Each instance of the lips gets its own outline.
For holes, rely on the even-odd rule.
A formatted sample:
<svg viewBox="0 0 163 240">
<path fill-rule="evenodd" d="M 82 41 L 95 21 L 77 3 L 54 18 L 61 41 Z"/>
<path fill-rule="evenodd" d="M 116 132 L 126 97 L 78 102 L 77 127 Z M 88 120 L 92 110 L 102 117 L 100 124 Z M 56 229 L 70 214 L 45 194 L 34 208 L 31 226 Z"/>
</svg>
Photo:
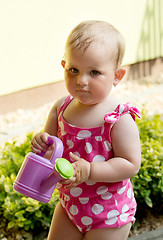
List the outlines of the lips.
<svg viewBox="0 0 163 240">
<path fill-rule="evenodd" d="M 77 88 L 77 91 L 84 92 L 89 92 L 87 90 L 79 88 Z"/>
</svg>

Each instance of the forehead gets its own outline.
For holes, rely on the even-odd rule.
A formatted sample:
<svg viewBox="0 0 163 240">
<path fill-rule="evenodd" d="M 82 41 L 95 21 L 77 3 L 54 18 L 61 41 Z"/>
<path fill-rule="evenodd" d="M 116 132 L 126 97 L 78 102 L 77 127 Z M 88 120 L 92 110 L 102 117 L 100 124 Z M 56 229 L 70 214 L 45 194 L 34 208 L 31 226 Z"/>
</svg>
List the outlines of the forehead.
<svg viewBox="0 0 163 240">
<path fill-rule="evenodd" d="M 66 64 L 71 65 L 77 66 L 81 64 L 82 66 L 101 67 L 109 63 L 114 62 L 113 59 L 113 50 L 108 48 L 106 48 L 100 44 L 92 44 L 84 51 L 84 53 L 82 49 L 79 50 L 75 49 L 67 49 L 65 56 Z"/>
</svg>

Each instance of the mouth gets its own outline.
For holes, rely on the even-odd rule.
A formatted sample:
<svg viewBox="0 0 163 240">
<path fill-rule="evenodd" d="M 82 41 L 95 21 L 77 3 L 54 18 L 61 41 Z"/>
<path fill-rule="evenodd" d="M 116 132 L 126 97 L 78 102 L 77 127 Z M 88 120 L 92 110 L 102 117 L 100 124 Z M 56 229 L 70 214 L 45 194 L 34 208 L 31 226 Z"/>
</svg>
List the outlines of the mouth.
<svg viewBox="0 0 163 240">
<path fill-rule="evenodd" d="M 84 92 L 89 92 L 86 90 L 81 88 L 77 88 L 77 91 Z"/>
</svg>

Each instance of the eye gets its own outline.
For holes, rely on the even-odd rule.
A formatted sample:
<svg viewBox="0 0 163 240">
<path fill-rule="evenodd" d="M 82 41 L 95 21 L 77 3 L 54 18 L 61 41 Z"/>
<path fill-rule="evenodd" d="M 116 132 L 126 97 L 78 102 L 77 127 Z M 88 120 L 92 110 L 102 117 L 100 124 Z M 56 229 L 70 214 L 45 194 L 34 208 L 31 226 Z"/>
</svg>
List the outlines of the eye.
<svg viewBox="0 0 163 240">
<path fill-rule="evenodd" d="M 78 74 L 79 72 L 79 70 L 75 68 L 70 68 L 69 71 L 73 74 Z"/>
<path fill-rule="evenodd" d="M 95 76 L 101 75 L 100 74 L 100 72 L 96 70 L 91 70 L 90 75 Z"/>
</svg>

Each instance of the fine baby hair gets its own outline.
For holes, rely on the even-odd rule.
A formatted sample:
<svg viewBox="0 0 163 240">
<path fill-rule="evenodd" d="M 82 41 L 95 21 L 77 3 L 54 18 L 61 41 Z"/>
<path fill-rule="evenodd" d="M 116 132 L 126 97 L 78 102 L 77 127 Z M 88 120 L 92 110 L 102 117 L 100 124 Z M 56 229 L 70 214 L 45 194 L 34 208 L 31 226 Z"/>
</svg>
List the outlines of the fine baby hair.
<svg viewBox="0 0 163 240">
<path fill-rule="evenodd" d="M 91 20 L 89 21 L 85 21 L 79 24 L 73 29 L 69 35 L 66 43 L 65 50 L 70 49 L 83 51 L 83 54 L 90 45 L 94 43 L 98 43 L 102 46 L 104 45 L 108 51 L 112 50 L 113 52 L 113 57 L 115 61 L 115 66 L 116 68 L 120 67 L 121 64 L 124 56 L 125 50 L 125 44 L 124 39 L 120 32 L 113 26 L 107 22 Z"/>
</svg>

